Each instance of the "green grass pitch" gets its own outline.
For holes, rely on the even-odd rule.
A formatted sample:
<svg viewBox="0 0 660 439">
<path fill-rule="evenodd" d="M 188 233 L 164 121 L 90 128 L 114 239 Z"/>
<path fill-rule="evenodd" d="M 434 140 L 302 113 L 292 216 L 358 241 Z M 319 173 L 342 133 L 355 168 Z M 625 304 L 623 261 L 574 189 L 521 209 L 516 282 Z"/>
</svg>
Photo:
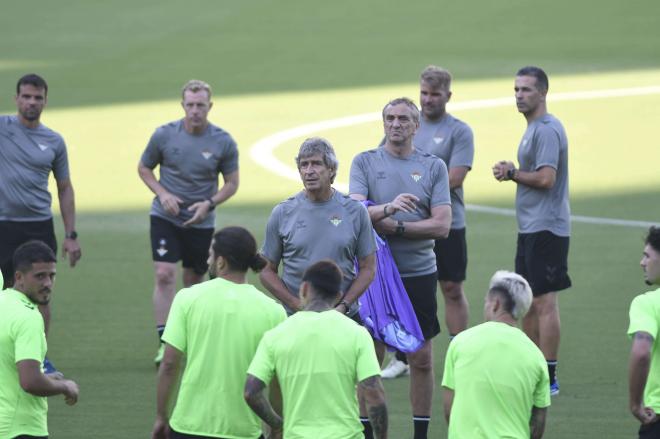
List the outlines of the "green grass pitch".
<svg viewBox="0 0 660 439">
<path fill-rule="evenodd" d="M 216 91 L 215 106 L 209 118 L 235 135 L 241 151 L 241 186 L 237 196 L 218 210 L 218 226 L 244 224 L 261 240 L 267 216 L 275 203 L 300 189 L 300 183 L 279 177 L 252 161 L 249 150 L 256 141 L 279 131 L 314 122 L 379 111 L 387 100 L 402 95 L 417 97 L 416 77 L 426 64 L 442 64 L 455 74 L 453 103 L 512 96 L 513 73 L 524 64 L 539 64 L 550 73 L 550 94 L 660 86 L 660 33 L 654 20 L 660 13 L 657 1 L 621 2 L 526 1 L 402 2 L 366 0 L 361 2 L 259 1 L 130 2 L 125 0 L 104 3 L 66 0 L 27 6 L 17 2 L 3 5 L 0 24 L 0 113 L 13 113 L 14 82 L 23 72 L 38 71 L 50 82 L 49 105 L 43 120 L 67 139 L 78 208 L 78 227 L 84 258 L 74 270 L 60 263 L 49 346 L 53 362 L 81 385 L 81 399 L 76 407 L 66 407 L 59 398 L 50 398 L 49 426 L 52 439 L 148 437 L 155 413 L 155 371 L 151 360 L 157 346 L 151 306 L 152 277 L 147 214 L 151 196 L 136 175 L 137 160 L 155 126 L 181 116 L 177 92 L 185 80 L 195 77 L 209 81 Z M 627 308 L 633 296 L 645 290 L 639 266 L 644 228 L 574 223 L 569 265 L 574 287 L 561 295 L 562 331 L 559 372 L 562 390 L 550 409 L 545 438 L 617 438 L 633 436 L 637 425 L 627 411 Z M 660 180 L 656 125 L 660 117 L 660 93 L 551 102 L 548 108 L 564 122 L 568 132 L 572 211 L 577 215 L 660 222 Z M 465 184 L 467 203 L 511 208 L 513 204 L 513 186 L 493 181 L 489 168 L 496 159 L 512 158 L 525 124 L 512 102 L 507 106 L 458 110 L 454 114 L 474 127 L 476 146 L 475 164 Z M 487 280 L 496 269 L 513 267 L 515 220 L 510 217 L 468 211 L 469 263 L 466 289 L 471 308 L 470 324 L 479 324 Z M 338 183 L 346 183 L 352 155 L 377 144 L 383 134 L 379 122 L 373 122 L 315 132 L 329 138 L 337 148 L 340 164 Z M 406 378 L 386 382 L 393 439 L 412 436 Z M 446 427 L 442 417 L 440 383 L 447 340 L 445 331 L 434 341 L 437 384 L 430 437 L 446 437 Z M 300 137 L 283 142 L 274 156 L 291 166 Z"/>
</svg>

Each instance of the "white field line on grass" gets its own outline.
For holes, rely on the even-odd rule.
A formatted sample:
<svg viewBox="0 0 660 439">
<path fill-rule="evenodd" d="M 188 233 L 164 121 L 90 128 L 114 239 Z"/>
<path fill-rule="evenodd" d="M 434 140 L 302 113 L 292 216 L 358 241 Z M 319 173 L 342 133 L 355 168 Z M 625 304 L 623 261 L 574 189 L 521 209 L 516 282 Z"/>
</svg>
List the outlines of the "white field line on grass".
<svg viewBox="0 0 660 439">
<path fill-rule="evenodd" d="M 302 125 L 278 132 L 261 139 L 250 147 L 250 157 L 259 165 L 275 174 L 293 181 L 299 181 L 299 175 L 296 169 L 282 162 L 274 155 L 274 151 L 282 144 L 293 139 L 314 134 L 319 131 L 338 128 L 378 121 L 382 118 L 380 112 L 375 112 L 344 117 Z M 555 102 L 638 96 L 660 94 L 660 86 L 642 87 L 559 93 L 549 96 L 548 101 Z M 463 110 L 491 108 L 514 105 L 514 97 L 502 97 L 498 98 L 468 101 L 448 104 L 448 110 L 452 112 Z M 634 227 L 649 227 L 654 224 L 650 222 L 572 215 L 572 221 L 585 223 Z M 515 216 L 515 210 L 467 204 L 466 209 L 473 211 L 510 216 Z M 335 183 L 334 185 L 339 191 L 347 192 L 348 188 L 345 183 Z"/>
</svg>

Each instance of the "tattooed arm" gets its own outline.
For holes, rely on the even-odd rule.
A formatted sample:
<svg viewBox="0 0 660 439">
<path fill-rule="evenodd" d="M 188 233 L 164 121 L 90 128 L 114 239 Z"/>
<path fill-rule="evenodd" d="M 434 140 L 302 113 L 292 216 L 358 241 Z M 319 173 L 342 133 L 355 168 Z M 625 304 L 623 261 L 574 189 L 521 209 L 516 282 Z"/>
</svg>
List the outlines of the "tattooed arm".
<svg viewBox="0 0 660 439">
<path fill-rule="evenodd" d="M 629 400 L 631 413 L 643 424 L 653 423 L 657 418 L 657 415 L 652 408 L 644 406 L 643 395 L 650 368 L 651 355 L 654 339 L 648 332 L 639 331 L 634 334 L 633 339 L 629 362 Z"/>
<path fill-rule="evenodd" d="M 369 419 L 373 429 L 375 439 L 387 439 L 388 423 L 388 414 L 383 385 L 379 376 L 375 375 L 360 382 L 358 386 L 365 398 Z"/>
<path fill-rule="evenodd" d="M 531 439 L 541 439 L 543 435 L 545 427 L 547 408 L 532 407 L 532 411 L 530 421 L 530 435 Z"/>
<path fill-rule="evenodd" d="M 266 386 L 264 382 L 252 375 L 248 373 L 244 391 L 244 397 L 247 403 L 250 407 L 264 422 L 270 426 L 274 434 L 281 432 L 283 424 L 282 418 L 277 414 L 264 394 L 264 390 Z"/>
</svg>

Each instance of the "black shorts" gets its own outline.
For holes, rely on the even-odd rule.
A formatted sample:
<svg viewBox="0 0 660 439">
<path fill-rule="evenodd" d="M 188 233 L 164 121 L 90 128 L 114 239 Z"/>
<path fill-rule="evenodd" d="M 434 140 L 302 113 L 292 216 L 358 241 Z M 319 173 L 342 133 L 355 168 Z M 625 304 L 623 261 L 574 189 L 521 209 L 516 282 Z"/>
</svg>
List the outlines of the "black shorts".
<svg viewBox="0 0 660 439">
<path fill-rule="evenodd" d="M 660 420 L 653 423 L 648 425 L 644 425 L 640 426 L 639 433 L 639 439 L 656 439 L 660 438 Z"/>
<path fill-rule="evenodd" d="M 212 228 L 187 228 L 179 227 L 168 221 L 159 217 L 151 216 L 150 220 L 151 226 L 150 231 L 153 260 L 157 262 L 166 262 L 175 263 L 182 259 L 183 268 L 189 268 L 199 275 L 205 274 L 209 268 L 207 262 L 214 229 Z"/>
<path fill-rule="evenodd" d="M 182 433 L 177 432 L 171 428 L 171 432 L 169 436 L 170 439 L 220 439 L 222 438 L 203 436 L 193 435 Z M 256 439 L 264 439 L 263 434 Z"/>
<path fill-rule="evenodd" d="M 402 278 L 402 282 L 411 302 L 425 340 L 429 340 L 440 333 L 440 325 L 437 316 L 437 300 L 436 296 L 437 288 L 437 273 L 433 273 L 426 275 Z"/>
<path fill-rule="evenodd" d="M 571 287 L 571 280 L 568 274 L 567 264 L 569 245 L 569 238 L 558 236 L 549 231 L 542 231 L 528 234 L 518 233 L 517 250 L 515 261 L 515 271 L 528 281 L 535 297 L 551 292 L 560 291 Z"/>
<path fill-rule="evenodd" d="M 437 272 L 439 281 L 463 282 L 466 278 L 467 259 L 466 228 L 460 229 L 451 229 L 446 239 L 439 239 L 435 241 L 434 251 L 436 256 Z"/>
<path fill-rule="evenodd" d="M 25 242 L 32 240 L 40 240 L 46 243 L 57 255 L 57 243 L 54 231 L 54 227 L 52 217 L 51 219 L 38 221 L 0 221 L 0 266 L 5 282 L 5 286 L 8 287 L 13 284 L 14 274 L 13 259 L 13 255 L 16 249 Z"/>
<path fill-rule="evenodd" d="M 48 436 L 38 436 L 22 435 L 18 435 L 20 436 L 16 436 L 12 439 L 48 439 Z"/>
</svg>

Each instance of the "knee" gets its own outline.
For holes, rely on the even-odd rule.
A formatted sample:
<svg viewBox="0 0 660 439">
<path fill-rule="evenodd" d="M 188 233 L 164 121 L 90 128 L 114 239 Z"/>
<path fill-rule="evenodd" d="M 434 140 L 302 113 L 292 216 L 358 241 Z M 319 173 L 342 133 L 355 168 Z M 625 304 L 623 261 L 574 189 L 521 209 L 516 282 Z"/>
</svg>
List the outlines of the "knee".
<svg viewBox="0 0 660 439">
<path fill-rule="evenodd" d="M 443 295 L 446 300 L 456 301 L 460 301 L 465 300 L 462 286 L 462 282 L 442 281 L 441 284 L 441 288 Z"/>
<path fill-rule="evenodd" d="M 156 284 L 158 289 L 170 289 L 174 287 L 176 279 L 176 267 L 157 266 L 155 270 L 155 276 Z"/>
<path fill-rule="evenodd" d="M 433 357 L 430 342 L 426 342 L 426 344 L 418 351 L 412 354 L 408 354 L 408 359 L 410 367 L 419 371 L 424 371 L 429 372 L 433 370 Z"/>
</svg>

